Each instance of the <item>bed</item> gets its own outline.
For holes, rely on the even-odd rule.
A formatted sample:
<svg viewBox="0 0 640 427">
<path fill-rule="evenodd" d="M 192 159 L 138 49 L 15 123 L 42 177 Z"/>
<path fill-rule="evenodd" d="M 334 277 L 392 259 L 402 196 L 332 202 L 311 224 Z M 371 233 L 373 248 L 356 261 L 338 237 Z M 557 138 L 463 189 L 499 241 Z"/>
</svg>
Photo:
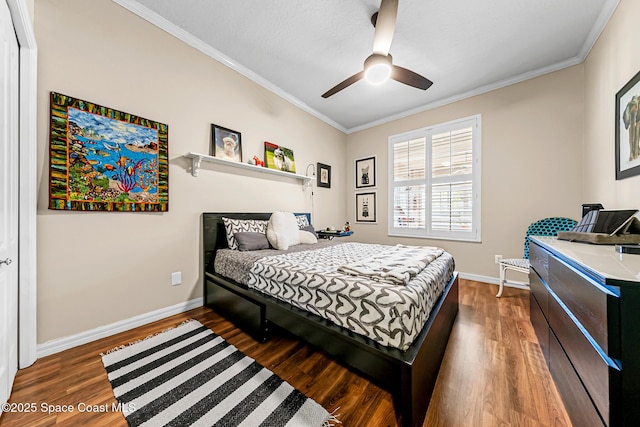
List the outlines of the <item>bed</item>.
<svg viewBox="0 0 640 427">
<path fill-rule="evenodd" d="M 204 213 L 202 226 L 205 305 L 209 306 L 261 341 L 268 339 L 271 325 L 277 325 L 342 361 L 392 393 L 397 414 L 405 427 L 422 426 L 448 340 L 458 309 L 458 285 L 457 274 L 451 269 L 446 271 L 441 291 L 433 300 L 430 315 L 422 320 L 414 336 L 402 339 L 397 343 L 385 342 L 378 332 L 370 336 L 355 332 L 353 327 L 344 327 L 322 313 L 303 310 L 299 304 L 286 302 L 282 298 L 268 295 L 262 291 L 247 286 L 240 277 L 222 270 L 219 262 L 216 270 L 216 253 L 223 254 L 229 245 L 222 218 L 268 220 L 271 213 Z M 323 242 L 319 246 L 325 250 L 332 250 L 332 243 Z"/>
</svg>

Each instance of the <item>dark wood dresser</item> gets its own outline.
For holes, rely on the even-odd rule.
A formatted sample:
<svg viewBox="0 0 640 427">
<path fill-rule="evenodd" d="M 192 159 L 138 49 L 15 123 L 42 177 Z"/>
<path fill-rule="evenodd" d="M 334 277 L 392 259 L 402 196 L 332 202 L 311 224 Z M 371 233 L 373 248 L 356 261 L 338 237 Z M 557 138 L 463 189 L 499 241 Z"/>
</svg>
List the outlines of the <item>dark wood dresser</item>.
<svg viewBox="0 0 640 427">
<path fill-rule="evenodd" d="M 574 426 L 640 426 L 640 255 L 619 254 L 610 246 L 568 242 L 551 237 L 532 237 L 530 245 L 530 283 L 531 287 L 530 316 L 548 366 Z"/>
</svg>

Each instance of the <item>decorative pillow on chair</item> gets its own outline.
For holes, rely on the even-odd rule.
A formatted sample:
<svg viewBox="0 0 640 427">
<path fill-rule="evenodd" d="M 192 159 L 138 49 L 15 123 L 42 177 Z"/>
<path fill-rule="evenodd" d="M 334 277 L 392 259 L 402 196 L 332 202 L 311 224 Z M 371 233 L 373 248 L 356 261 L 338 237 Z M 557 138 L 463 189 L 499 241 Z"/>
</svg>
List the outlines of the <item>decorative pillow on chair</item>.
<svg viewBox="0 0 640 427">
<path fill-rule="evenodd" d="M 235 219 L 222 217 L 225 228 L 228 245 L 230 249 L 238 250 L 238 244 L 235 238 L 236 233 L 244 232 L 265 233 L 268 221 L 264 220 L 248 219 Z"/>
</svg>

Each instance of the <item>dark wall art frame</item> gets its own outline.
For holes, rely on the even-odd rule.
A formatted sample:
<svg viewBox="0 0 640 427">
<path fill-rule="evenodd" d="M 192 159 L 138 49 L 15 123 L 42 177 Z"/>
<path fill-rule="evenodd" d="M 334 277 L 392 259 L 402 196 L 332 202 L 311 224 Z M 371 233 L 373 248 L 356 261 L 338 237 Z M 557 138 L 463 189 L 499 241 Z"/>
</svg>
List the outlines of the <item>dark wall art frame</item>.
<svg viewBox="0 0 640 427">
<path fill-rule="evenodd" d="M 355 221 L 358 223 L 377 223 L 377 209 L 376 192 L 368 192 L 366 193 L 356 193 L 356 206 Z"/>
<path fill-rule="evenodd" d="M 615 151 L 616 173 L 616 180 L 619 180 L 640 174 L 640 71 L 616 94 L 615 119 Z"/>
<path fill-rule="evenodd" d="M 168 125 L 146 119 L 51 91 L 50 96 L 49 209 L 58 210 L 101 211 L 166 212 L 169 206 L 168 191 Z"/>
<path fill-rule="evenodd" d="M 331 166 L 317 162 L 317 187 L 331 188 Z"/>
<path fill-rule="evenodd" d="M 211 142 L 210 155 L 226 160 L 238 162 L 242 162 L 242 148 L 241 133 L 218 125 L 212 124 L 211 127 Z"/>
<path fill-rule="evenodd" d="M 355 189 L 372 188 L 376 187 L 377 172 L 376 169 L 376 156 L 372 156 L 364 158 L 355 159 Z"/>
</svg>

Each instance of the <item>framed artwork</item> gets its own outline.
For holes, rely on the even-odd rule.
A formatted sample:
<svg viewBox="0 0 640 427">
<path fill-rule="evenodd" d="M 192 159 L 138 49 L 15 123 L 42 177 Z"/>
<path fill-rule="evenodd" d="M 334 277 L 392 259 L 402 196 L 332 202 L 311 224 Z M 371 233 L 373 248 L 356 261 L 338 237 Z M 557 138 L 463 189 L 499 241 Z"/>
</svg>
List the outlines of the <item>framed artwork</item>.
<svg viewBox="0 0 640 427">
<path fill-rule="evenodd" d="M 640 174 L 640 71 L 616 94 L 615 143 L 616 180 L 618 180 Z"/>
<path fill-rule="evenodd" d="M 163 212 L 168 211 L 168 125 L 57 93 L 51 91 L 50 142 L 49 209 L 57 210 Z"/>
<path fill-rule="evenodd" d="M 331 188 L 331 166 L 320 163 L 317 163 L 317 168 L 318 172 L 317 177 L 317 186 L 320 187 Z"/>
<path fill-rule="evenodd" d="M 213 124 L 211 126 L 212 131 L 211 135 L 211 146 L 210 155 L 218 158 L 238 162 L 242 162 L 241 134 L 242 133 Z"/>
<path fill-rule="evenodd" d="M 295 167 L 294 155 L 292 150 L 269 142 L 265 142 L 265 164 L 267 168 L 279 170 L 294 173 L 296 172 Z"/>
<path fill-rule="evenodd" d="M 356 193 L 356 222 L 365 223 L 373 223 L 377 222 L 377 215 L 376 192 L 370 192 L 366 193 Z"/>
<path fill-rule="evenodd" d="M 365 188 L 372 188 L 376 187 L 376 155 L 371 157 L 363 158 L 355 160 L 355 184 L 356 189 Z"/>
</svg>

